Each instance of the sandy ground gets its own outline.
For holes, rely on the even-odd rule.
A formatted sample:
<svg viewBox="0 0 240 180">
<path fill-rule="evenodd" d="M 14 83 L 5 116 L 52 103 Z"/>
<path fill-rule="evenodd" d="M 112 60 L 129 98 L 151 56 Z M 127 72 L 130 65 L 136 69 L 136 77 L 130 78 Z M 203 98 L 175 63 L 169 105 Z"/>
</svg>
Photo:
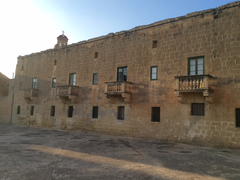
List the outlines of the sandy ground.
<svg viewBox="0 0 240 180">
<path fill-rule="evenodd" d="M 66 180 L 70 179 L 91 180 L 91 179 L 104 180 L 126 179 L 133 180 L 150 180 L 154 179 L 159 180 L 180 180 L 184 179 L 197 180 L 216 180 L 229 179 L 236 180 L 240 179 L 240 150 L 219 149 L 215 148 L 195 146 L 176 143 L 163 142 L 159 140 L 149 140 L 145 139 L 106 135 L 76 131 L 72 132 L 43 129 L 32 127 L 28 127 L 18 126 L 0 123 L 0 180 L 53 180 L 57 179 Z"/>
</svg>

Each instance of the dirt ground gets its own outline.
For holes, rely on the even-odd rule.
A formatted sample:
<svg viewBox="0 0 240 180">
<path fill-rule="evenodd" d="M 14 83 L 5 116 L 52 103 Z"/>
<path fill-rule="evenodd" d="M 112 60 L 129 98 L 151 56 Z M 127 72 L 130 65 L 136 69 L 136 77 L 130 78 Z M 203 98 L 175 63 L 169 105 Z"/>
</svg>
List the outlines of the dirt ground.
<svg viewBox="0 0 240 180">
<path fill-rule="evenodd" d="M 71 179 L 88 180 L 94 179 L 101 180 L 113 180 L 117 179 L 140 180 L 177 180 L 179 179 L 204 180 L 208 179 L 215 180 L 229 179 L 236 180 L 240 179 L 240 150 L 219 149 L 215 148 L 195 146 L 176 143 L 163 142 L 159 140 L 153 140 L 115 136 L 77 131 L 71 132 L 36 128 L 32 127 L 18 126 L 0 123 L 0 180 L 54 180 L 58 179 L 65 180 Z"/>
</svg>

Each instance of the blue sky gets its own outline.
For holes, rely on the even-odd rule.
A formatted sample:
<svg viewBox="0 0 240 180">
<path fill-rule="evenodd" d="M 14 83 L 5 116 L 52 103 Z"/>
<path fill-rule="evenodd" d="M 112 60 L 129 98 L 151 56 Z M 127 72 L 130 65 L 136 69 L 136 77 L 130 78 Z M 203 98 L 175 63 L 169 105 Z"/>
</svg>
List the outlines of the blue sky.
<svg viewBox="0 0 240 180">
<path fill-rule="evenodd" d="M 56 37 L 64 31 L 69 40 L 69 44 L 112 33 L 131 29 L 137 26 L 150 24 L 162 20 L 185 15 L 192 12 L 215 8 L 234 1 L 231 0 L 0 0 L 1 4 L 0 9 L 0 15 L 1 29 L 0 27 L 1 39 L 0 71 L 11 79 L 17 63 L 17 57 L 53 48 L 57 41 Z"/>
</svg>

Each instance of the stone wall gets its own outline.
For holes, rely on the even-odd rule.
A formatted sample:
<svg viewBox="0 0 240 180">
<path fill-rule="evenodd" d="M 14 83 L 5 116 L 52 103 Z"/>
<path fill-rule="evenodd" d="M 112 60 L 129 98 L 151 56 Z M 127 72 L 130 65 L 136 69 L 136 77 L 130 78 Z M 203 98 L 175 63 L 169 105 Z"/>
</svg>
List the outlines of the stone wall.
<svg viewBox="0 0 240 180">
<path fill-rule="evenodd" d="M 12 103 L 14 87 L 14 81 L 13 79 L 11 80 L 8 79 L 8 87 L 7 94 L 9 95 L 0 97 L 0 122 L 10 123 L 11 121 L 11 117 Z"/>
<path fill-rule="evenodd" d="M 165 140 L 209 145 L 233 147 L 240 147 L 240 129 L 235 126 L 235 108 L 240 108 L 240 16 L 240 2 L 235 2 L 218 8 L 189 14 L 185 16 L 158 22 L 145 26 L 137 27 L 128 31 L 123 31 L 77 43 L 58 49 L 52 49 L 29 55 L 19 57 L 16 71 L 14 101 L 12 118 L 14 123 L 28 125 L 61 129 L 83 129 L 112 134 L 160 139 Z M 181 103 L 175 95 L 175 76 L 188 76 L 188 58 L 203 56 L 205 73 L 214 76 L 213 85 L 212 101 L 207 101 L 202 92 L 190 92 L 181 94 Z M 121 96 L 113 96 L 107 99 L 104 93 L 105 87 L 105 82 L 113 82 L 117 80 L 117 67 L 128 67 L 128 74 L 127 81 L 132 82 L 132 88 L 131 103 L 126 103 Z M 76 103 L 62 103 L 56 95 L 58 88 L 52 88 L 52 78 L 57 78 L 57 86 L 68 85 L 69 73 L 76 73 L 76 84 L 79 88 L 79 94 Z M 32 78 L 37 78 L 38 100 L 27 102 L 24 98 L 24 91 L 18 88 L 21 81 L 23 89 L 32 88 Z M 191 116 L 191 103 L 205 103 L 205 116 Z M 151 122 L 152 107 L 160 107 L 160 122 Z M 117 120 L 118 106 L 125 106 L 125 120 Z M 158 66 L 157 80 L 150 81 L 151 66 Z M 97 120 L 92 118 L 92 106 L 98 106 L 99 112 Z M 93 73 L 98 73 L 98 85 L 92 85 Z M 68 119 L 67 115 L 69 106 L 73 106 L 73 117 Z M 55 106 L 55 116 L 50 116 L 51 106 Z M 17 115 L 17 106 L 21 106 L 21 113 Z M 34 114 L 30 116 L 31 106 L 34 106 Z M 157 47 L 153 48 L 153 41 L 157 42 Z M 98 51 L 98 58 L 94 55 Z"/>
</svg>

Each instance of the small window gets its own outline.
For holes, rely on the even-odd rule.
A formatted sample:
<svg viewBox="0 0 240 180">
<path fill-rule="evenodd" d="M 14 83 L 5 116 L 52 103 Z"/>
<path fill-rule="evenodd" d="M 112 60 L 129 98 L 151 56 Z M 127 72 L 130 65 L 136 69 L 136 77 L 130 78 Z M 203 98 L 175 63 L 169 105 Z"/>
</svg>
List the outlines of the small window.
<svg viewBox="0 0 240 180">
<path fill-rule="evenodd" d="M 204 103 L 192 103 L 191 106 L 191 115 L 198 116 L 205 116 L 205 112 Z"/>
<path fill-rule="evenodd" d="M 157 46 L 157 40 L 154 40 L 152 43 L 152 48 L 156 48 Z"/>
<path fill-rule="evenodd" d="M 24 66 L 22 66 L 21 71 L 25 70 L 24 69 Z"/>
<path fill-rule="evenodd" d="M 95 52 L 94 57 L 94 58 L 98 58 L 98 52 Z"/>
<path fill-rule="evenodd" d="M 117 81 L 127 81 L 127 75 L 128 71 L 127 73 L 127 67 L 118 67 L 117 70 Z"/>
<path fill-rule="evenodd" d="M 76 73 L 70 73 L 69 76 L 69 85 L 75 86 L 76 84 Z"/>
<path fill-rule="evenodd" d="M 52 78 L 52 88 L 56 88 L 56 78 Z"/>
<path fill-rule="evenodd" d="M 34 106 L 31 106 L 31 108 L 30 115 L 34 115 Z"/>
<path fill-rule="evenodd" d="M 19 90 L 22 90 L 22 81 L 20 81 L 19 84 Z"/>
<path fill-rule="evenodd" d="M 151 66 L 151 75 L 150 79 L 153 80 L 157 80 L 157 75 L 158 67 L 156 66 Z"/>
<path fill-rule="evenodd" d="M 189 58 L 188 61 L 188 75 L 203 75 L 204 73 L 204 57 L 197 57 L 195 58 Z"/>
<path fill-rule="evenodd" d="M 124 120 L 124 106 L 118 106 L 118 115 L 117 119 L 120 120 Z"/>
<path fill-rule="evenodd" d="M 55 106 L 51 106 L 51 114 L 49 115 L 54 116 L 55 116 Z"/>
<path fill-rule="evenodd" d="M 236 110 L 236 127 L 240 127 L 240 108 L 236 108 L 235 112 Z"/>
<path fill-rule="evenodd" d="M 152 122 L 160 122 L 160 107 L 152 107 Z"/>
<path fill-rule="evenodd" d="M 54 60 L 54 66 L 58 65 L 57 64 L 57 60 Z"/>
<path fill-rule="evenodd" d="M 98 73 L 94 73 L 93 75 L 93 79 L 92 83 L 93 85 L 97 85 L 98 83 Z"/>
<path fill-rule="evenodd" d="M 68 111 L 68 117 L 73 117 L 73 109 L 74 111 L 73 106 L 69 106 Z"/>
<path fill-rule="evenodd" d="M 92 114 L 92 118 L 98 118 L 98 106 L 93 106 Z"/>
<path fill-rule="evenodd" d="M 37 78 L 33 78 L 32 81 L 32 87 L 33 89 L 37 89 Z"/>
<path fill-rule="evenodd" d="M 17 106 L 17 114 L 20 114 L 20 106 Z"/>
</svg>

